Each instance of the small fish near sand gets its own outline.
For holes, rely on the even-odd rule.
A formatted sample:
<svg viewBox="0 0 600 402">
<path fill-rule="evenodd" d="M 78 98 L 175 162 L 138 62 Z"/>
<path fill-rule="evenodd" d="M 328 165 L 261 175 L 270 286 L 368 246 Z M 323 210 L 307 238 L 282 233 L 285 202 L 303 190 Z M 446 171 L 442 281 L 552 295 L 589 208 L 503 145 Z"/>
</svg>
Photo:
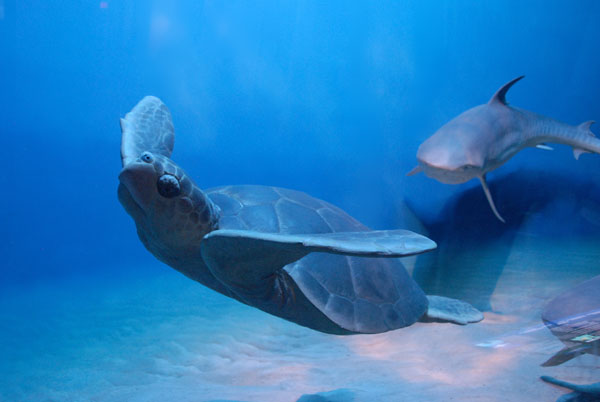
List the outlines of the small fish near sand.
<svg viewBox="0 0 600 402">
<path fill-rule="evenodd" d="M 509 105 L 506 100 L 506 93 L 513 85 L 525 76 L 521 76 L 509 82 L 500 88 L 487 103 L 467 110 L 444 125 L 435 133 L 419 146 L 417 153 L 418 166 L 408 173 L 409 176 L 420 172 L 443 183 L 450 184 L 463 183 L 475 178 L 479 179 L 492 211 L 500 221 L 505 222 L 495 205 L 486 181 L 486 174 L 502 165 L 522 149 L 528 147 L 537 147 L 542 149 L 551 150 L 545 143 L 557 143 L 571 146 L 576 160 L 583 153 L 600 153 L 600 140 L 589 130 L 594 121 L 587 121 L 576 126 L 567 124 L 545 116 Z"/>
</svg>

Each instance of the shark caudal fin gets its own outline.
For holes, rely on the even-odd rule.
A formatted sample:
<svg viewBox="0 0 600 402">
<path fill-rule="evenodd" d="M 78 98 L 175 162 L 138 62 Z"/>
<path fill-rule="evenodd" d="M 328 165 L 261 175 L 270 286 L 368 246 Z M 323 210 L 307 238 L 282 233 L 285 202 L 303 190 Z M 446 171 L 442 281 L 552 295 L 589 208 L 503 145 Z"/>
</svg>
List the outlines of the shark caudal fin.
<svg viewBox="0 0 600 402">
<path fill-rule="evenodd" d="M 592 131 L 591 130 L 591 125 L 595 123 L 596 122 L 591 120 L 589 121 L 584 122 L 577 126 L 578 129 L 583 131 L 590 136 L 595 138 L 596 137 Z M 576 160 L 578 160 L 582 153 L 591 153 L 592 151 L 586 149 L 578 148 L 573 148 L 573 153 Z"/>
<path fill-rule="evenodd" d="M 485 175 L 483 175 L 479 177 L 484 192 L 492 210 L 495 216 L 503 223 L 505 223 L 505 221 L 502 217 L 497 210 L 487 184 Z"/>
</svg>

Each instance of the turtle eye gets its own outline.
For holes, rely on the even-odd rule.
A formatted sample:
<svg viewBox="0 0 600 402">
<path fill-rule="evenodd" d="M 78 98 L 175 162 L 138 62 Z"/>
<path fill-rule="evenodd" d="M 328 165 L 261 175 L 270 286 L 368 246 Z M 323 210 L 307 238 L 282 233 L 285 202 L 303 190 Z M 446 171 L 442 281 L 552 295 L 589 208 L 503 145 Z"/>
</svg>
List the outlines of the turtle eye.
<svg viewBox="0 0 600 402">
<path fill-rule="evenodd" d="M 147 163 L 151 163 L 153 162 L 153 158 L 152 154 L 148 152 L 144 152 L 141 156 L 141 160 Z"/>
<path fill-rule="evenodd" d="M 157 185 L 157 189 L 160 195 L 166 198 L 171 198 L 175 197 L 179 195 L 181 191 L 179 180 L 174 176 L 170 174 L 163 174 L 158 180 Z"/>
</svg>

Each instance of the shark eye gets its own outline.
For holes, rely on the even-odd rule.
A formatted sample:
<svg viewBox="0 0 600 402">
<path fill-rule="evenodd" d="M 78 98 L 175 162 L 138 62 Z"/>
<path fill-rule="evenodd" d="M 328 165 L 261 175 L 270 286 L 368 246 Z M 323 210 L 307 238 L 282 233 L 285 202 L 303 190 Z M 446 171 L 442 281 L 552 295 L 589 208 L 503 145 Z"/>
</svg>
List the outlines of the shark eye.
<svg viewBox="0 0 600 402">
<path fill-rule="evenodd" d="M 147 163 L 151 163 L 153 162 L 153 158 L 152 154 L 148 152 L 144 152 L 141 156 L 141 160 Z"/>
<path fill-rule="evenodd" d="M 157 189 L 160 195 L 166 198 L 172 198 L 178 196 L 181 192 L 180 184 L 178 179 L 174 176 L 170 174 L 163 174 L 158 180 L 157 185 Z"/>
</svg>

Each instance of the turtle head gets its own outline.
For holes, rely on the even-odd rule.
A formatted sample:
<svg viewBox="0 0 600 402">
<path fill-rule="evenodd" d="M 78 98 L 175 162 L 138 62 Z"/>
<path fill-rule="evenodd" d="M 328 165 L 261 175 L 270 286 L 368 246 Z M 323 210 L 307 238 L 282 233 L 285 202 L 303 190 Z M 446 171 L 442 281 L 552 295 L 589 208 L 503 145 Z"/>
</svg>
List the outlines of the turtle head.
<svg viewBox="0 0 600 402">
<path fill-rule="evenodd" d="M 119 199 L 124 208 L 135 220 L 139 237 L 147 248 L 161 260 L 168 263 L 173 263 L 198 251 L 202 238 L 217 227 L 219 214 L 218 208 L 179 166 L 166 156 L 146 151 L 137 158 L 124 166 L 119 176 L 120 184 L 118 190 Z"/>
</svg>

